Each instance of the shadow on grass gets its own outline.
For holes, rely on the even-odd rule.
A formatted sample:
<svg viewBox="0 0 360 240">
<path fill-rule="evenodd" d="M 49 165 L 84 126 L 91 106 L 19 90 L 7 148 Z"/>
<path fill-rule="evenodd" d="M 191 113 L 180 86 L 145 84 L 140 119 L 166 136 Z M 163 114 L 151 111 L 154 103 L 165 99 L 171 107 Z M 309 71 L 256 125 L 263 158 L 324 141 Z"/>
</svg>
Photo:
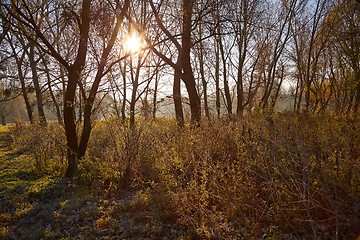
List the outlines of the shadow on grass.
<svg viewBox="0 0 360 240">
<path fill-rule="evenodd" d="M 1 213 L 5 213 L 11 216 L 11 221 L 8 222 L 7 231 L 2 238 L 5 239 L 39 239 L 44 237 L 44 231 L 46 227 L 46 222 L 52 221 L 52 212 L 58 208 L 60 198 L 51 198 L 47 200 L 46 199 L 50 192 L 55 193 L 62 183 L 61 180 L 49 188 L 42 190 L 35 194 L 30 194 L 29 189 L 33 186 L 28 183 L 19 182 L 20 184 L 11 189 L 7 189 L 3 197 L 5 201 L 0 204 L 6 207 L 6 211 Z M 29 173 L 25 174 L 22 172 L 16 173 L 21 181 L 34 181 L 39 179 L 37 176 Z"/>
<path fill-rule="evenodd" d="M 13 219 L 9 223 L 7 232 L 1 239 L 58 239 L 72 235 L 71 230 L 73 230 L 76 221 L 80 219 L 77 213 L 85 201 L 80 193 L 78 188 L 70 184 L 66 179 L 59 178 L 55 180 L 51 180 L 40 181 L 39 186 L 32 185 L 24 188 L 20 186 L 14 189 L 13 195 L 15 204 L 8 201 L 5 205 L 8 205 L 6 213 L 11 215 Z M 25 177 L 26 180 L 41 180 L 41 178 L 34 178 L 29 175 L 20 175 L 20 177 Z M 41 187 L 40 191 L 36 191 L 36 187 Z"/>
<path fill-rule="evenodd" d="M 42 176 L 43 178 L 43 175 L 35 172 L 34 172 L 19 171 L 14 174 L 14 177 L 18 178 L 19 180 L 26 181 L 35 181 L 41 178 Z"/>
<path fill-rule="evenodd" d="M 97 218 L 98 210 L 95 204 L 89 201 L 90 195 L 77 186 L 65 179 L 55 174 L 43 174 L 37 173 L 34 169 L 34 158 L 11 148 L 11 138 L 9 129 L 4 128 L 0 128 L 0 239 L 79 239 L 83 236 L 76 236 L 83 231 L 88 231 L 87 225 L 93 226 Z M 83 218 L 80 213 L 81 210 L 88 213 L 88 218 Z M 91 233 L 87 236 L 83 234 L 85 239 L 91 239 Z"/>
</svg>

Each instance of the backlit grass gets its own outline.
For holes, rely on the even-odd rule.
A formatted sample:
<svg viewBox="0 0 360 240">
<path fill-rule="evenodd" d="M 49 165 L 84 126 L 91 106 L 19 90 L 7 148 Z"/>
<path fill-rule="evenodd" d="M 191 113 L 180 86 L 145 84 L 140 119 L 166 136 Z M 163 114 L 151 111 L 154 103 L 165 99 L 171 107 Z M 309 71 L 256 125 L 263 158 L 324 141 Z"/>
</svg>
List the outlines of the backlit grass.
<svg viewBox="0 0 360 240">
<path fill-rule="evenodd" d="M 1 235 L 6 238 L 30 236 L 34 239 L 46 238 L 61 239 L 142 239 L 317 239 L 354 239 L 360 234 L 360 207 L 360 122 L 357 116 L 313 115 L 297 115 L 285 114 L 245 116 L 240 121 L 217 119 L 202 122 L 200 127 L 188 126 L 180 130 L 174 121 L 164 119 L 148 122 L 139 120 L 135 130 L 115 119 L 95 122 L 86 157 L 80 161 L 78 177 L 71 182 L 61 177 L 66 167 L 64 156 L 65 139 L 62 127 L 51 123 L 46 127 L 24 125 L 3 132 L 0 138 L 3 149 L 0 174 L 1 220 Z M 12 134 L 14 141 L 10 141 L 8 134 Z"/>
</svg>

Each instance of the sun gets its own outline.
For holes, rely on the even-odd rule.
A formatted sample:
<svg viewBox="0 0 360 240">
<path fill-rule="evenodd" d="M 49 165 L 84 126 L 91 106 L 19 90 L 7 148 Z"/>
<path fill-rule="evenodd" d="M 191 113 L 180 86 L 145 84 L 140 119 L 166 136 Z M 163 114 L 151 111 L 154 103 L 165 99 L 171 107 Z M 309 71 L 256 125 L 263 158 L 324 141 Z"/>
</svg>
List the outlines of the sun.
<svg viewBox="0 0 360 240">
<path fill-rule="evenodd" d="M 126 51 L 127 51 L 131 54 L 137 53 L 137 52 L 141 50 L 142 46 L 142 42 L 140 37 L 133 33 L 126 38 L 125 43 L 125 47 Z"/>
</svg>

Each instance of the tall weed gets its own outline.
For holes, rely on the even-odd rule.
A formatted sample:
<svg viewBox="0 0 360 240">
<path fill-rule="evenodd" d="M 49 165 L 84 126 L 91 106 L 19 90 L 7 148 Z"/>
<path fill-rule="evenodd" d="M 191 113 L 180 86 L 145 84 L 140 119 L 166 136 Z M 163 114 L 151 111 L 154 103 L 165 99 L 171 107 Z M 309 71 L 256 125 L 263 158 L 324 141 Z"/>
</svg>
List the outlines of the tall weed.
<svg viewBox="0 0 360 240">
<path fill-rule="evenodd" d="M 17 123 L 13 136 L 13 146 L 19 153 L 23 153 L 30 154 L 35 160 L 35 167 L 37 171 L 44 172 L 58 172 L 59 174 L 63 173 L 63 172 L 66 167 L 66 142 L 65 133 L 63 127 L 55 123 L 49 123 L 46 127 L 38 124 L 28 125 L 30 124 Z"/>
<path fill-rule="evenodd" d="M 360 231 L 360 129 L 359 116 L 273 114 L 257 114 L 245 116 L 237 121 L 225 119 L 215 119 L 203 121 L 199 127 L 188 126 L 182 129 L 178 128 L 175 121 L 168 119 L 159 119 L 149 122 L 138 121 L 138 125 L 133 129 L 115 119 L 97 122 L 94 127 L 85 159 L 81 160 L 79 180 L 99 193 L 115 197 L 120 192 L 129 188 L 142 189 L 146 192 L 147 206 L 157 210 L 165 221 L 173 221 L 193 231 L 197 238 L 222 238 L 327 239 L 353 239 Z M 21 150 L 30 151 L 42 166 L 51 159 L 62 159 L 63 142 L 57 144 L 61 128 L 51 125 L 47 128 L 20 128 L 15 144 Z M 55 128 L 55 135 L 50 132 Z"/>
</svg>

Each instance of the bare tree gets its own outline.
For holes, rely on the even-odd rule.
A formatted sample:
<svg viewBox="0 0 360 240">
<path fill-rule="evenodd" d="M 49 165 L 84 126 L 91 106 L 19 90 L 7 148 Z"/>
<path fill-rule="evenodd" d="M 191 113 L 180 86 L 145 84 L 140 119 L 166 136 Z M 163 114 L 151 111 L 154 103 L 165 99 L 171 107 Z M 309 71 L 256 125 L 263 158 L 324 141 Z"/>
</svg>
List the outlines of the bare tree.
<svg viewBox="0 0 360 240">
<path fill-rule="evenodd" d="M 326 24 L 332 26 L 333 31 L 331 37 L 334 49 L 338 55 L 339 64 L 343 70 L 344 75 L 348 75 L 348 76 L 344 76 L 347 80 L 347 89 L 351 89 L 351 85 L 356 87 L 349 95 L 352 100 L 349 102 L 353 102 L 352 107 L 350 105 L 348 109 L 353 109 L 356 113 L 359 109 L 360 105 L 360 28 L 360 3 L 349 0 L 337 1 L 332 11 L 327 20 Z M 347 72 L 348 66 L 353 72 L 349 76 Z"/>
<path fill-rule="evenodd" d="M 228 66 L 230 54 L 232 50 L 233 45 L 232 40 L 227 37 L 229 35 L 224 31 L 228 26 L 229 22 L 223 20 L 222 14 L 224 14 L 224 10 L 219 8 L 223 5 L 218 2 L 217 6 L 213 12 L 213 19 L 216 24 L 215 33 L 216 31 L 215 37 L 218 49 L 218 54 L 220 54 L 220 58 L 222 65 L 222 69 L 223 85 L 225 96 L 225 104 L 228 114 L 232 116 L 232 98 L 229 84 L 228 71 Z"/>
<path fill-rule="evenodd" d="M 28 44 L 28 51 L 26 48 L 25 50 L 28 56 L 30 66 L 32 75 L 32 79 L 35 91 L 36 97 L 37 108 L 39 117 L 40 124 L 42 125 L 46 125 L 47 123 L 44 108 L 42 92 L 42 88 L 40 84 L 40 80 L 38 72 L 37 65 L 40 59 L 40 56 L 38 60 L 35 59 L 35 46 L 31 39 Z"/>
<path fill-rule="evenodd" d="M 250 57 L 256 53 L 254 53 L 255 43 L 257 40 L 254 35 L 260 35 L 259 32 L 263 30 L 259 28 L 262 17 L 262 11 L 263 9 L 259 0 L 247 0 L 243 1 L 232 1 L 232 7 L 234 10 L 234 18 L 230 19 L 232 27 L 234 30 L 236 41 L 238 58 L 235 64 L 237 70 L 236 77 L 236 82 L 237 104 L 236 113 L 241 116 L 243 113 L 245 106 L 249 103 L 250 95 L 250 91 L 246 98 L 246 86 L 248 86 L 249 90 L 252 85 L 253 78 L 248 75 L 251 68 L 247 67 L 251 61 L 256 62 L 256 57 Z M 249 65 L 254 69 L 255 65 Z"/>
<path fill-rule="evenodd" d="M 292 23 L 291 31 L 293 32 L 293 39 L 295 56 L 291 57 L 295 60 L 296 66 L 296 73 L 295 73 L 297 81 L 295 92 L 295 96 L 294 109 L 298 111 L 300 110 L 303 101 L 305 104 L 305 111 L 310 111 L 311 103 L 311 94 L 316 95 L 315 87 L 318 75 L 318 69 L 320 69 L 320 61 L 329 40 L 329 29 L 323 27 L 323 22 L 327 15 L 331 5 L 331 1 L 325 1 L 319 0 L 305 5 L 300 5 L 299 10 L 294 16 Z M 318 79 L 320 84 L 321 80 L 322 79 Z M 313 11 L 309 11 L 310 8 Z M 304 96 L 304 101 L 302 100 Z"/>
<path fill-rule="evenodd" d="M 32 106 L 30 102 L 29 95 L 29 91 L 31 90 L 30 85 L 26 83 L 26 70 L 24 71 L 25 66 L 24 62 L 26 54 L 25 48 L 27 48 L 26 44 L 21 36 L 17 36 L 14 34 L 7 33 L 7 40 L 11 49 L 15 63 L 17 71 L 17 76 L 20 83 L 20 87 L 23 99 L 25 104 L 28 117 L 30 123 L 34 123 L 33 115 L 33 111 Z M 22 48 L 20 48 L 16 47 L 16 42 L 20 44 Z"/>
<path fill-rule="evenodd" d="M 290 1 L 282 1 L 280 6 L 276 7 L 272 5 L 272 11 L 277 11 L 278 15 L 273 18 L 270 17 L 268 21 L 265 26 L 268 30 L 267 46 L 266 53 L 264 52 L 267 56 L 263 56 L 267 59 L 265 61 L 264 84 L 263 92 L 260 103 L 261 108 L 264 109 L 269 108 L 271 102 L 276 101 L 276 93 L 281 86 L 277 80 L 278 72 L 281 71 L 282 67 L 279 63 L 280 59 L 283 55 L 286 46 L 291 36 L 291 22 L 297 10 L 298 6 L 298 0 L 292 0 Z"/>
<path fill-rule="evenodd" d="M 189 97 L 191 113 L 191 121 L 194 123 L 200 123 L 201 117 L 201 102 L 197 91 L 196 84 L 191 63 L 191 54 L 192 42 L 191 38 L 192 26 L 192 17 L 194 4 L 193 1 L 187 0 L 183 0 L 182 5 L 182 15 L 181 22 L 182 26 L 181 31 L 181 43 L 177 40 L 175 35 L 170 32 L 165 26 L 160 17 L 159 11 L 154 4 L 153 0 L 149 0 L 150 4 L 156 19 L 156 23 L 166 36 L 174 45 L 177 50 L 178 60 L 175 62 L 153 47 L 152 50 L 166 63 L 173 67 L 175 71 L 174 88 L 174 100 L 178 101 L 179 90 L 178 77 L 182 79 L 185 84 Z M 176 103 L 175 111 L 178 111 L 177 119 L 180 121 L 179 125 L 183 125 L 181 122 L 183 118 L 180 112 L 180 104 Z M 161 7 L 159 4 L 158 8 Z"/>
<path fill-rule="evenodd" d="M 129 6 L 130 1 L 126 0 L 122 5 L 119 0 L 113 5 L 106 6 L 109 8 L 113 8 L 115 21 L 113 25 L 107 25 L 111 31 L 109 31 L 97 64 L 95 76 L 90 87 L 88 95 L 82 85 L 81 80 L 84 69 L 86 66 L 89 47 L 92 35 L 90 26 L 95 22 L 96 17 L 100 17 L 104 16 L 103 12 L 106 8 L 100 4 L 96 6 L 94 1 L 84 0 L 78 5 L 74 5 L 73 8 L 66 11 L 76 24 L 75 35 L 77 39 L 77 50 L 72 59 L 66 59 L 56 48 L 54 43 L 57 39 L 49 39 L 41 24 L 34 19 L 34 11 L 62 7 L 60 3 L 48 3 L 41 1 L 35 3 L 24 1 L 20 2 L 14 1 L 2 5 L 3 11 L 11 15 L 16 21 L 18 29 L 25 35 L 33 34 L 36 38 L 36 42 L 40 48 L 61 63 L 67 72 L 67 83 L 64 101 L 64 123 L 66 135 L 68 151 L 68 167 L 66 172 L 66 176 L 71 178 L 76 174 L 77 170 L 78 160 L 84 156 L 90 136 L 92 126 L 91 121 L 92 110 L 98 88 L 108 61 L 109 55 L 115 43 L 122 22 Z M 75 106 L 76 90 L 78 86 L 81 90 L 83 99 L 85 103 L 83 114 L 83 127 L 79 140 L 77 131 L 74 110 Z M 96 7 L 94 11 L 92 5 Z M 19 28 L 20 24 L 24 27 Z M 70 30 L 71 25 L 67 26 Z"/>
</svg>

